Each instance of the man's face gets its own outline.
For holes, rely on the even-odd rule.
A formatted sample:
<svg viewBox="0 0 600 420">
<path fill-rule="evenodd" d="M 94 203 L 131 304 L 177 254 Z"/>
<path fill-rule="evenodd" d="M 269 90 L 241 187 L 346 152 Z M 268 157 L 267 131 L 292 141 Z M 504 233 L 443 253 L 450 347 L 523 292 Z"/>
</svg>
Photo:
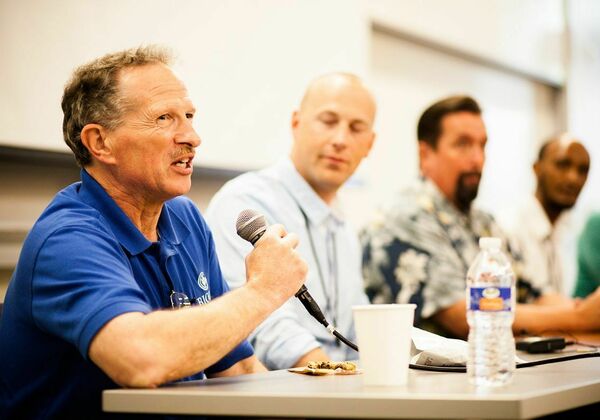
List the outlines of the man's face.
<svg viewBox="0 0 600 420">
<path fill-rule="evenodd" d="M 538 194 L 543 203 L 561 210 L 573 207 L 587 179 L 590 163 L 590 157 L 583 145 L 577 142 L 567 142 L 555 141 L 548 146 L 541 160 L 534 165 L 534 169 L 538 182 Z"/>
<path fill-rule="evenodd" d="M 487 137 L 485 126 L 480 115 L 469 112 L 461 111 L 445 115 L 441 121 L 441 131 L 436 147 L 433 148 L 423 141 L 419 143 L 421 167 L 423 174 L 434 182 L 446 198 L 450 201 L 460 210 L 464 212 L 468 211 L 477 194 L 485 158 L 485 148 Z"/>
<path fill-rule="evenodd" d="M 295 112 L 292 119 L 292 125 L 294 140 L 291 157 L 298 171 L 321 197 L 332 197 L 339 188 L 353 173 L 363 158 L 368 155 L 374 140 L 373 124 L 375 112 L 375 105 L 370 94 L 360 84 L 341 78 L 335 78 L 313 88 L 307 95 L 299 111 Z"/>
<path fill-rule="evenodd" d="M 191 176 L 193 169 L 194 150 L 200 143 L 200 139 L 192 126 L 195 109 L 182 82 L 178 80 L 169 68 L 160 64 L 124 69 L 119 76 L 119 90 L 127 105 L 123 118 L 123 124 L 108 133 L 107 140 L 112 150 L 114 164 L 110 166 L 114 176 L 126 193 L 132 193 L 147 201 L 155 201 L 160 202 L 188 192 L 191 186 Z"/>
</svg>

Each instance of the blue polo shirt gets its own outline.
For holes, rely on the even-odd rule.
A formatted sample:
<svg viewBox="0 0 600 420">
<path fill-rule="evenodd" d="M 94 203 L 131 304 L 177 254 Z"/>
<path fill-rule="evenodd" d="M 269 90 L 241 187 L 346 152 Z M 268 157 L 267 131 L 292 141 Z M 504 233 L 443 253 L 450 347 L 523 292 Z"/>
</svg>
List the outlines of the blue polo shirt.
<svg viewBox="0 0 600 420">
<path fill-rule="evenodd" d="M 81 417 L 101 417 L 101 390 L 119 387 L 88 358 L 89 345 L 96 334 L 108 321 L 126 312 L 149 312 L 163 308 L 170 308 L 168 276 L 175 290 L 195 299 L 196 303 L 203 304 L 229 291 L 220 270 L 211 233 L 196 207 L 188 198 L 180 197 L 168 201 L 164 204 L 158 224 L 160 242 L 149 242 L 98 183 L 85 171 L 81 171 L 81 180 L 59 192 L 34 225 L 26 239 L 7 292 L 0 328 L 0 418 Z M 253 354 L 251 346 L 244 340 L 239 346 L 205 372 L 218 372 Z M 203 326 L 199 325 L 188 334 L 203 334 Z M 200 372 L 189 379 L 203 379 L 205 374 Z"/>
</svg>

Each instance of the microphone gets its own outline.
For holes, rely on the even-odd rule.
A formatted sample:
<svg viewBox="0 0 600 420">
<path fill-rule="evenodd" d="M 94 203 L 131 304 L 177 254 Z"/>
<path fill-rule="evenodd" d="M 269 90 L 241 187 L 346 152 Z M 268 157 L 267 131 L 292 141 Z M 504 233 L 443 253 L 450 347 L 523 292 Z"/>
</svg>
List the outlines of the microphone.
<svg viewBox="0 0 600 420">
<path fill-rule="evenodd" d="M 257 211 L 250 209 L 246 209 L 239 213 L 236 223 L 236 230 L 238 235 L 243 239 L 248 241 L 254 246 L 266 231 L 267 227 L 267 223 L 265 217 Z M 329 332 L 353 349 L 358 351 L 358 347 L 344 337 L 332 326 L 327 321 L 320 308 L 308 291 L 305 285 L 302 285 L 300 289 L 295 293 L 295 297 L 299 299 L 302 304 L 311 316 L 328 329 Z"/>
</svg>

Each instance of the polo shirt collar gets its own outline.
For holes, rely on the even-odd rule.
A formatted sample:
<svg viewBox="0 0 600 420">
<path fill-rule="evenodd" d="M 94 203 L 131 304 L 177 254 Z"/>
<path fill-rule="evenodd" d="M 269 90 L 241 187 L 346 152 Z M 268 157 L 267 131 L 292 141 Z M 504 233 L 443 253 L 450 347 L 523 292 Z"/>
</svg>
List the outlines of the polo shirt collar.
<svg viewBox="0 0 600 420">
<path fill-rule="evenodd" d="M 178 245 L 187 238 L 187 237 L 191 232 L 187 225 L 176 212 L 171 210 L 170 205 L 171 200 L 164 203 L 158 223 L 158 229 L 161 237 L 161 241 L 164 240 L 174 245 Z"/>
<path fill-rule="evenodd" d="M 333 220 L 336 224 L 340 225 L 344 223 L 344 218 L 339 206 L 338 200 L 336 197 L 331 206 L 324 202 L 297 170 L 292 162 L 288 157 L 278 162 L 274 168 L 275 172 L 283 185 L 309 219 L 310 223 L 316 226 L 327 223 L 329 219 Z"/>
<path fill-rule="evenodd" d="M 99 183 L 86 171 L 81 169 L 81 187 L 79 193 L 82 200 L 100 212 L 101 215 L 108 225 L 121 245 L 132 255 L 136 255 L 143 252 L 153 244 L 147 239 Z M 161 238 L 176 245 L 186 238 L 190 232 L 184 222 L 173 212 L 169 210 L 168 201 L 163 206 L 158 223 L 158 228 Z"/>
</svg>

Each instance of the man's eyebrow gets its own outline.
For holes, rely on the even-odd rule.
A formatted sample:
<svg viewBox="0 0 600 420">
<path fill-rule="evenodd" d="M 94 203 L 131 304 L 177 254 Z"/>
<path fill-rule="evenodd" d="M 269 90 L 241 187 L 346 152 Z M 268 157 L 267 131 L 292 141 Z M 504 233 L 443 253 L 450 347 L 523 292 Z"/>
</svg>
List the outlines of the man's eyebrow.
<svg viewBox="0 0 600 420">
<path fill-rule="evenodd" d="M 351 121 L 351 124 L 359 124 L 367 126 L 371 125 L 370 124 L 369 122 L 363 119 L 359 118 L 358 118 Z"/>
<path fill-rule="evenodd" d="M 153 113 L 158 113 L 160 114 L 181 108 L 185 109 L 185 113 L 191 112 L 195 114 L 197 111 L 196 107 L 190 102 L 187 102 L 181 105 L 174 102 L 169 103 L 154 103 L 149 105 L 148 109 Z"/>
<path fill-rule="evenodd" d="M 336 112 L 329 110 L 325 110 L 318 113 L 318 116 L 337 116 L 338 114 Z"/>
</svg>

